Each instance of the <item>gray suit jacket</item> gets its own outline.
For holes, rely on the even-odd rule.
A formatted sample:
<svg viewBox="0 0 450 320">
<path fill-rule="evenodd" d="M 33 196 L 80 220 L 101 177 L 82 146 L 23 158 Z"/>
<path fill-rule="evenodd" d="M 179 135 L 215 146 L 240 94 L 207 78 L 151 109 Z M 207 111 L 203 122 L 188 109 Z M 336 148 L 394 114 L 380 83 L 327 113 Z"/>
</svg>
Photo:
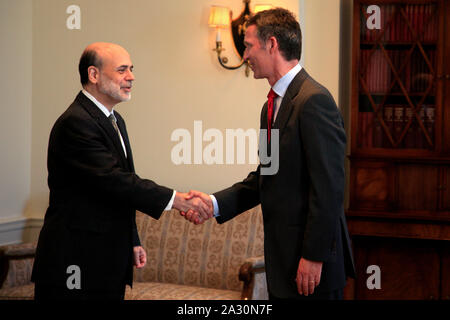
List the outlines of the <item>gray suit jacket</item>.
<svg viewBox="0 0 450 320">
<path fill-rule="evenodd" d="M 297 298 L 298 294 L 295 279 L 300 257 L 315 261 L 323 261 L 321 281 L 315 292 L 328 292 L 345 287 L 346 276 L 354 276 L 354 266 L 344 212 L 344 199 L 345 177 L 344 166 L 346 138 L 342 116 L 328 90 L 311 78 L 303 68 L 291 82 L 282 101 L 273 129 L 279 129 L 279 171 L 273 175 L 261 175 L 261 163 L 255 171 L 250 173 L 245 180 L 214 194 L 218 202 L 220 214 L 216 221 L 223 223 L 261 202 L 264 222 L 265 240 L 265 260 L 269 293 L 280 298 Z M 261 112 L 261 129 L 267 129 L 267 102 Z"/>
</svg>

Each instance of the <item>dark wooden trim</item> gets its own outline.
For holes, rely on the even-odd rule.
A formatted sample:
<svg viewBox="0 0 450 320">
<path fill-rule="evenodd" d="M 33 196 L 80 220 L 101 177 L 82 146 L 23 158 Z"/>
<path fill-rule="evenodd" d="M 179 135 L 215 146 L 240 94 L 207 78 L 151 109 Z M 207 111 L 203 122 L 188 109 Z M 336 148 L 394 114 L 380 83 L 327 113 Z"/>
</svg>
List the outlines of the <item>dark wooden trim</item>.
<svg viewBox="0 0 450 320">
<path fill-rule="evenodd" d="M 255 279 L 254 280 L 255 273 L 257 273 L 264 272 L 265 268 L 254 268 L 252 264 L 253 263 L 247 262 L 240 267 L 239 276 L 239 280 L 244 282 L 241 297 L 242 300 L 252 300 L 253 291 Z"/>
</svg>

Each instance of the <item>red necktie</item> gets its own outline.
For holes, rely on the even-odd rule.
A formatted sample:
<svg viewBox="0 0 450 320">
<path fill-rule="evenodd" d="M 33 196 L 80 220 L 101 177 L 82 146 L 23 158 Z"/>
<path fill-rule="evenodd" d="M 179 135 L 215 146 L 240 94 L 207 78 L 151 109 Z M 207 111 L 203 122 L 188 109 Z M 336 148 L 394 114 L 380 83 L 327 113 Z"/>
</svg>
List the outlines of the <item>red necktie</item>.
<svg viewBox="0 0 450 320">
<path fill-rule="evenodd" d="M 271 134 L 271 130 L 273 119 L 274 99 L 278 96 L 271 88 L 270 90 L 267 97 L 268 97 L 268 112 L 267 116 L 268 132 L 268 144 L 270 141 Z"/>
</svg>

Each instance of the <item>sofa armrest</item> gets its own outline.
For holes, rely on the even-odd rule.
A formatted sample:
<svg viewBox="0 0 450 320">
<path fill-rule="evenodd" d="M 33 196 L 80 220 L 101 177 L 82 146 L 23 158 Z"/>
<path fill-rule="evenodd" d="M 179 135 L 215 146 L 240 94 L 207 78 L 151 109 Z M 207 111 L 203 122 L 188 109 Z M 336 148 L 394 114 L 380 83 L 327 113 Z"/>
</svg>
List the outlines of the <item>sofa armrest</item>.
<svg viewBox="0 0 450 320">
<path fill-rule="evenodd" d="M 18 286 L 25 285 L 30 283 L 32 269 L 36 248 L 36 243 L 25 243 L 23 244 L 0 246 L 0 289 Z"/>
<path fill-rule="evenodd" d="M 239 274 L 239 279 L 244 282 L 241 299 L 246 300 L 267 300 L 268 298 L 266 278 L 265 271 L 265 267 L 264 256 L 259 256 L 257 257 L 252 257 L 245 260 L 240 269 Z"/>
</svg>

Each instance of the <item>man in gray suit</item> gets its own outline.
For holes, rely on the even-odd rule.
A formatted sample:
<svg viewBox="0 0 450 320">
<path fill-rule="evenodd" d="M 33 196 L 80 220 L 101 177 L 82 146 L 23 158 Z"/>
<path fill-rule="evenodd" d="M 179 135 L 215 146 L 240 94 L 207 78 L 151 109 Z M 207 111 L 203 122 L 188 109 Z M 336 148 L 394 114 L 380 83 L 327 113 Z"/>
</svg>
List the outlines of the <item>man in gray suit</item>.
<svg viewBox="0 0 450 320">
<path fill-rule="evenodd" d="M 243 58 L 249 61 L 256 79 L 266 78 L 272 87 L 261 113 L 261 129 L 268 129 L 268 142 L 271 129 L 279 130 L 279 140 L 270 142 L 268 146 L 278 143 L 279 151 L 279 170 L 273 175 L 264 175 L 264 160 L 246 179 L 210 196 L 192 190 L 189 195 L 200 197 L 214 205 L 217 222 L 222 223 L 261 203 L 263 213 L 265 237 L 265 261 L 269 295 L 273 299 L 342 299 L 347 276 L 354 277 L 354 266 L 344 212 L 344 194 L 345 178 L 344 165 L 346 138 L 342 116 L 328 90 L 311 78 L 299 64 L 301 53 L 301 33 L 299 24 L 291 12 L 279 8 L 258 13 L 248 21 L 244 40 L 246 48 Z M 196 223 L 204 222 L 197 214 L 189 211 L 184 216 L 189 220 Z M 272 140 L 278 137 L 272 132 Z"/>
</svg>

